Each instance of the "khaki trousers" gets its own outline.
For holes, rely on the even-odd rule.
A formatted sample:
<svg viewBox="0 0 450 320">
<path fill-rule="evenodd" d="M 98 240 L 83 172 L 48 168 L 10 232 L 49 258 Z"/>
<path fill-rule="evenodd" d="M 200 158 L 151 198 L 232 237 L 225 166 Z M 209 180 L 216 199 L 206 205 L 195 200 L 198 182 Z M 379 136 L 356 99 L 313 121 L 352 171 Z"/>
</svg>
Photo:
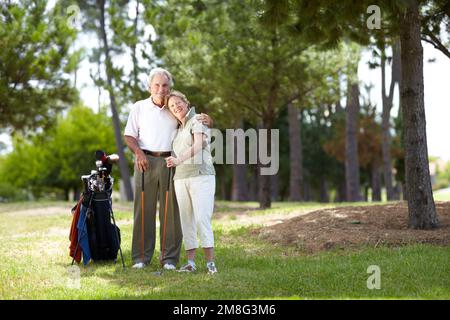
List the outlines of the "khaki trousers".
<svg viewBox="0 0 450 320">
<path fill-rule="evenodd" d="M 173 177 L 175 172 L 175 168 L 171 168 L 172 172 L 171 177 L 168 201 L 165 247 L 164 261 L 161 261 L 161 257 L 163 240 L 164 217 L 166 193 L 169 175 L 169 170 L 163 157 L 154 157 L 147 154 L 147 159 L 150 165 L 149 169 L 145 172 L 144 185 L 144 248 L 142 249 L 142 211 L 141 207 L 142 173 L 135 165 L 134 186 L 135 184 L 134 211 L 134 219 L 132 243 L 132 257 L 133 263 L 142 262 L 146 264 L 150 263 L 154 253 L 156 238 L 156 216 L 157 202 L 159 198 L 160 243 L 160 260 L 162 264 L 169 263 L 177 265 L 180 256 L 182 241 L 182 233 L 178 206 L 173 185 Z M 142 252 L 144 252 L 144 261 L 141 261 Z"/>
</svg>

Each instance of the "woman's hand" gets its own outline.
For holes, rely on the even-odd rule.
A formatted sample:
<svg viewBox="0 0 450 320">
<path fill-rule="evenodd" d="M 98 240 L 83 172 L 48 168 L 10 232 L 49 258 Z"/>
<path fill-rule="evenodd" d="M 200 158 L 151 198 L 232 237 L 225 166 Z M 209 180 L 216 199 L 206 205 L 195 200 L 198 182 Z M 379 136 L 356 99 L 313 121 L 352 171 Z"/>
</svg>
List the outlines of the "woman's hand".
<svg viewBox="0 0 450 320">
<path fill-rule="evenodd" d="M 179 165 L 180 164 L 180 160 L 175 157 L 170 156 L 170 157 L 165 158 L 167 167 L 175 167 Z"/>
</svg>

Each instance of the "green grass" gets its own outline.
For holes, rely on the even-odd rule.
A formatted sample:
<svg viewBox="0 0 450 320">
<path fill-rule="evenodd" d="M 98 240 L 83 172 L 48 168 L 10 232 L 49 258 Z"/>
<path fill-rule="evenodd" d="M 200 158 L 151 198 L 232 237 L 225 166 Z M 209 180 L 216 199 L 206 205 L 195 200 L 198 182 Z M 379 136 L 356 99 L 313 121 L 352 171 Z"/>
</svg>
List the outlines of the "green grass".
<svg viewBox="0 0 450 320">
<path fill-rule="evenodd" d="M 435 201 L 450 201 L 450 192 L 436 192 L 438 193 L 434 193 L 433 196 Z"/>
<path fill-rule="evenodd" d="M 427 245 L 417 245 L 398 248 L 367 248 L 356 251 L 334 251 L 311 255 L 307 255 L 290 248 L 270 244 L 249 235 L 249 230 L 256 225 L 244 226 L 233 216 L 214 221 L 218 275 L 208 276 L 205 269 L 203 254 L 199 252 L 197 262 L 200 270 L 194 274 L 182 274 L 174 272 L 166 272 L 160 277 L 150 274 L 158 269 L 157 252 L 150 266 L 142 270 L 131 269 L 131 245 L 132 215 L 129 204 L 122 204 L 115 214 L 117 222 L 122 232 L 122 247 L 127 268 L 123 271 L 120 264 L 105 263 L 80 266 L 80 288 L 74 288 L 69 271 L 71 259 L 68 254 L 68 236 L 71 220 L 70 209 L 73 203 L 56 203 L 66 208 L 57 213 L 35 215 L 24 212 L 14 214 L 19 210 L 56 205 L 52 203 L 37 204 L 22 204 L 0 205 L 0 299 L 320 299 L 382 299 L 386 298 L 415 299 L 450 299 L 450 272 L 449 248 Z M 273 213 L 287 214 L 295 210 L 309 210 L 324 207 L 320 204 L 273 203 L 275 208 L 263 211 L 258 209 L 255 203 L 218 202 L 218 211 L 223 214 L 237 210 L 249 210 L 250 215 L 261 215 Z M 381 270 L 381 289 L 368 290 L 366 282 L 369 276 L 366 269 L 371 265 L 378 265 Z"/>
</svg>

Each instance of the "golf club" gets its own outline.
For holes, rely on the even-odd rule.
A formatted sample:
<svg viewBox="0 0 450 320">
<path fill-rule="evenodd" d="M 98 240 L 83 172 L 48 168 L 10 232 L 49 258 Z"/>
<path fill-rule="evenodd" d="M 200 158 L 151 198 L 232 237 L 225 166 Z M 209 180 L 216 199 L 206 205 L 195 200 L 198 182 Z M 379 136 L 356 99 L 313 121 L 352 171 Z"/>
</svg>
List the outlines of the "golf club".
<svg viewBox="0 0 450 320">
<path fill-rule="evenodd" d="M 118 243 L 119 250 L 121 258 L 123 269 L 124 271 L 125 269 L 125 265 L 121 248 L 119 238 L 119 234 L 117 228 L 117 226 L 115 229 L 116 236 Z M 112 208 L 110 208 L 110 211 L 114 226 L 116 226 L 115 217 L 114 219 L 114 214 Z"/>
<path fill-rule="evenodd" d="M 164 262 L 165 254 L 166 231 L 167 219 L 168 205 L 169 193 L 170 187 L 171 173 L 172 171 L 170 167 L 169 169 L 168 181 L 167 185 L 165 197 L 165 204 L 164 215 L 163 232 L 162 245 L 161 264 L 165 263 Z"/>
<path fill-rule="evenodd" d="M 142 171 L 141 182 L 141 261 L 144 265 L 144 222 L 145 224 L 144 213 L 145 209 L 144 208 L 144 185 L 145 171 Z"/>
<path fill-rule="evenodd" d="M 172 168 L 169 168 L 168 182 L 166 190 L 165 199 L 164 219 L 163 226 L 162 246 L 160 262 L 161 266 L 163 267 L 165 254 L 165 250 L 166 232 L 167 219 L 168 205 L 170 186 L 172 170 Z M 163 273 L 163 269 L 162 267 L 161 271 L 157 271 L 152 273 L 154 275 L 161 276 Z"/>
</svg>

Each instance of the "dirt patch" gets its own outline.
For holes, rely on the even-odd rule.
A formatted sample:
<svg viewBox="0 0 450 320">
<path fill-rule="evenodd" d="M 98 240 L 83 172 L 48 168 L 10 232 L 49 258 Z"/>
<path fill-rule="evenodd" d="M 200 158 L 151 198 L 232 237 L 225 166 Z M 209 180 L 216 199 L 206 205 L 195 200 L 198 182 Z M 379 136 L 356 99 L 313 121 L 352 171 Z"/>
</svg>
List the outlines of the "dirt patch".
<svg viewBox="0 0 450 320">
<path fill-rule="evenodd" d="M 338 248 L 357 248 L 365 245 L 376 247 L 381 245 L 396 246 L 417 243 L 428 243 L 442 245 L 450 245 L 450 202 L 437 202 L 436 206 L 441 227 L 435 230 L 413 230 L 407 228 L 408 218 L 407 206 L 406 201 L 384 205 L 349 207 L 343 207 L 318 210 L 283 221 L 283 222 L 253 230 L 251 234 L 272 243 L 296 247 L 300 250 L 310 253 Z"/>
</svg>

